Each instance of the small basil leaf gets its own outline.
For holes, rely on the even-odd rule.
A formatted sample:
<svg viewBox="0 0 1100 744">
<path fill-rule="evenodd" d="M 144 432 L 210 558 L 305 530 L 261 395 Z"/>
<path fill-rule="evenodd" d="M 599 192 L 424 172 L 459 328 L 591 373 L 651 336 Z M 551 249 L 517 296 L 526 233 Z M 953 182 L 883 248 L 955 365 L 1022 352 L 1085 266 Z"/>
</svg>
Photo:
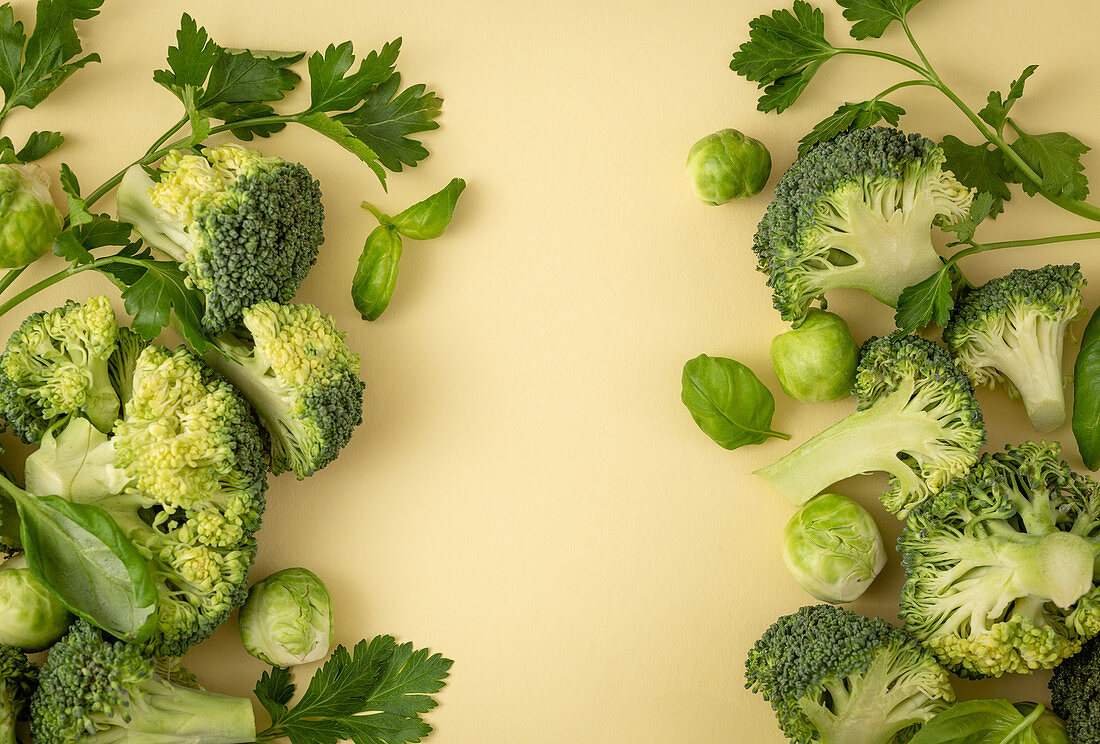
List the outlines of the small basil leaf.
<svg viewBox="0 0 1100 744">
<path fill-rule="evenodd" d="M 704 354 L 686 363 L 682 375 L 682 400 L 699 427 L 719 445 L 730 450 L 749 444 L 759 444 L 773 437 L 789 439 L 789 435 L 771 430 L 771 422 L 774 411 L 774 399 L 771 393 L 748 367 L 731 359 L 708 356 Z"/>
<path fill-rule="evenodd" d="M 390 302 L 397 278 L 399 261 L 402 254 L 402 245 L 400 236 L 394 231 L 384 226 L 378 226 L 367 238 L 352 284 L 352 296 L 355 306 L 365 320 L 375 320 L 382 314 Z"/>
<path fill-rule="evenodd" d="M 1003 700 L 974 700 L 957 704 L 935 716 L 922 726 L 908 744 L 1035 744 L 1038 740 L 1029 724 L 1020 731 L 1020 724 L 1024 723 L 1025 718 L 1010 702 Z"/>
<path fill-rule="evenodd" d="M 402 236 L 417 240 L 424 240 L 439 237 L 450 223 L 458 199 L 467 184 L 463 179 L 455 178 L 450 181 L 448 185 L 435 194 L 401 212 L 393 218 L 393 225 Z"/>
</svg>

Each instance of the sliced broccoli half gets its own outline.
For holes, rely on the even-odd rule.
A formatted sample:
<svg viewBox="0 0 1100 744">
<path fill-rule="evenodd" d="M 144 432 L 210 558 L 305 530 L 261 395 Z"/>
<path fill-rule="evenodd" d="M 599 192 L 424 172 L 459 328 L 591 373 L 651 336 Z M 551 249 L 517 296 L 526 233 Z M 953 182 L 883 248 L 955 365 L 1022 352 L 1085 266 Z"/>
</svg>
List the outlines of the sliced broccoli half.
<svg viewBox="0 0 1100 744">
<path fill-rule="evenodd" d="M 31 697 L 37 686 L 39 670 L 22 651 L 7 645 L 0 645 L 0 744 L 17 744 L 16 721 L 28 719 Z"/>
<path fill-rule="evenodd" d="M 760 224 L 753 243 L 759 270 L 767 274 L 774 305 L 784 320 L 800 326 L 811 303 L 832 289 L 860 288 L 888 305 L 895 306 L 901 291 L 942 269 L 942 262 L 932 244 L 931 227 L 934 222 L 949 223 L 968 217 L 974 194 L 943 168 L 944 153 L 933 141 L 886 127 L 862 128 L 819 144 L 790 167 L 776 186 L 776 195 Z"/>
<path fill-rule="evenodd" d="M 834 483 L 854 475 L 874 471 L 886 472 L 892 477 L 881 499 L 890 511 L 901 516 L 971 468 L 985 439 L 984 422 L 969 379 L 954 363 L 946 350 L 931 341 L 898 331 L 886 337 L 869 339 L 862 349 L 854 390 L 860 405 L 856 412 L 814 437 L 772 465 L 756 472 L 794 503 L 799 506 Z"/>
<path fill-rule="evenodd" d="M 264 302 L 246 308 L 242 322 L 249 335 L 225 335 L 219 339 L 220 354 L 213 351 L 206 359 L 238 387 L 253 405 L 270 437 L 270 464 L 273 474 L 293 470 L 301 480 L 334 461 L 362 420 L 364 382 L 359 379 L 360 357 L 347 347 L 344 333 L 337 329 L 331 316 L 323 315 L 315 306 L 303 304 L 285 305 L 273 302 Z"/>
<path fill-rule="evenodd" d="M 892 744 L 896 741 L 906 741 L 916 728 L 956 700 L 946 671 L 909 633 L 878 618 L 870 618 L 828 604 L 804 607 L 776 621 L 750 651 L 746 665 L 746 686 L 771 703 L 782 731 L 793 744 Z"/>
<path fill-rule="evenodd" d="M 45 434 L 40 448 L 26 459 L 26 488 L 36 495 L 52 495 L 104 508 L 147 560 L 160 592 L 156 632 L 145 648 L 155 656 L 177 656 L 208 637 L 245 600 L 248 573 L 257 549 L 254 534 L 260 525 L 266 485 L 265 447 L 251 407 L 228 382 L 184 347 L 173 352 L 158 346 L 147 346 L 135 360 L 131 396 L 110 438 L 81 418 L 73 418 L 63 430 Z"/>
<path fill-rule="evenodd" d="M 1052 668 L 1079 651 L 1083 643 L 1100 632 L 1100 591 L 1093 576 L 1100 557 L 1100 493 L 1094 480 L 1073 472 L 1060 458 L 1060 445 L 1029 442 L 984 456 L 967 475 L 952 482 L 937 496 L 911 513 L 899 542 L 906 575 L 899 612 L 907 628 L 951 670 L 968 677 L 996 676 Z"/>
<path fill-rule="evenodd" d="M 100 431 L 110 431 L 119 413 L 119 398 L 111 383 L 108 362 L 115 350 L 118 334 L 118 324 L 107 297 L 92 297 L 84 305 L 70 301 L 56 309 L 36 313 L 28 317 L 10 337 L 0 361 L 0 416 L 20 438 L 29 443 L 37 443 L 48 428 L 75 415 L 86 416 Z"/>
<path fill-rule="evenodd" d="M 1064 339 L 1070 322 L 1080 317 L 1084 311 L 1081 290 L 1085 283 L 1078 263 L 1070 265 L 1051 265 L 1035 270 L 1017 269 L 966 294 L 956 308 L 944 333 L 944 340 L 962 369 L 967 372 L 976 386 L 1003 382 L 1010 396 L 1021 398 L 1034 428 L 1041 433 L 1063 425 L 1066 414 L 1062 360 Z"/>
<path fill-rule="evenodd" d="M 1079 653 L 1061 663 L 1054 671 L 1049 685 L 1053 710 L 1065 721 L 1067 731 L 1073 744 L 1100 744 L 1100 639 L 1095 639 L 1086 643 Z"/>
<path fill-rule="evenodd" d="M 159 182 L 153 180 L 140 166 L 131 167 L 118 190 L 118 218 L 133 225 L 145 241 L 180 264 L 195 287 L 205 293 L 206 305 L 202 324 L 209 333 L 220 334 L 240 323 L 244 308 L 261 301 L 289 302 L 316 260 L 319 246 L 323 241 L 323 209 L 319 186 L 304 166 L 234 145 L 203 149 L 200 154 L 178 149 L 167 155 L 159 167 Z"/>
<path fill-rule="evenodd" d="M 39 686 L 31 700 L 31 732 L 37 744 L 195 744 L 241 744 L 255 741 L 255 720 L 250 699 L 222 695 L 175 684 L 157 674 L 156 661 L 136 646 L 104 638 L 101 632 L 81 619 L 52 650 L 41 670 Z"/>
</svg>

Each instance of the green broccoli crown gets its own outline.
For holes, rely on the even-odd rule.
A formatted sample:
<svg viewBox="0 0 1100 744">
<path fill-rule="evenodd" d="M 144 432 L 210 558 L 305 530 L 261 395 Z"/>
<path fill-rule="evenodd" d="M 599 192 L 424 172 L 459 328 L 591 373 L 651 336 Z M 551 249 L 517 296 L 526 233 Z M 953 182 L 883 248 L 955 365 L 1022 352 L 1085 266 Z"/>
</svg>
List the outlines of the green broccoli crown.
<svg viewBox="0 0 1100 744">
<path fill-rule="evenodd" d="M 753 247 L 758 259 L 758 269 L 768 275 L 774 304 L 784 320 L 800 326 L 811 303 L 829 290 L 845 287 L 863 289 L 887 304 L 895 305 L 901 290 L 926 278 L 943 266 L 931 243 L 930 227 L 934 221 L 954 222 L 968 215 L 974 194 L 942 168 L 945 159 L 942 150 L 931 140 L 884 126 L 856 130 L 817 145 L 789 168 L 777 185 L 775 198 L 759 225 Z"/>
<path fill-rule="evenodd" d="M 124 741 L 134 744 L 180 744 L 197 741 L 224 744 L 252 741 L 256 735 L 249 700 L 213 694 L 173 684 L 157 674 L 155 661 L 136 646 L 105 638 L 102 632 L 80 619 L 64 638 L 53 647 L 41 671 L 39 686 L 31 701 L 31 729 L 34 740 L 40 744 L 101 744 Z"/>
<path fill-rule="evenodd" d="M 115 349 L 118 332 L 117 320 L 108 300 L 103 296 L 90 298 L 84 305 L 70 301 L 56 309 L 38 312 L 28 317 L 11 336 L 0 360 L 0 416 L 20 438 L 29 443 L 38 442 L 47 428 L 74 415 L 84 415 L 103 431 L 110 431 L 119 412 L 119 400 L 110 383 L 108 372 L 108 361 Z"/>
<path fill-rule="evenodd" d="M 779 618 L 755 644 L 746 661 L 746 686 L 769 701 L 786 736 L 796 744 L 883 744 L 928 719 L 953 702 L 956 696 L 946 673 L 912 635 L 878 618 L 869 618 L 832 605 L 805 606 L 793 614 Z"/>
<path fill-rule="evenodd" d="M 227 359 L 211 354 L 211 360 L 249 399 L 270 436 L 270 462 L 273 473 L 294 470 L 299 479 L 309 476 L 335 459 L 362 420 L 364 382 L 359 379 L 360 357 L 347 347 L 344 333 L 337 329 L 331 316 L 323 314 L 313 305 L 262 302 L 245 309 L 243 321 L 252 341 L 224 337 L 220 346 Z"/>
<path fill-rule="evenodd" d="M 203 324 L 210 333 L 219 334 L 239 324 L 245 307 L 266 300 L 289 302 L 316 260 L 319 246 L 323 241 L 323 208 L 319 186 L 304 166 L 233 145 L 202 149 L 201 154 L 180 150 L 173 151 L 161 162 L 159 183 L 152 181 L 141 169 L 131 169 L 119 190 L 119 218 L 132 223 L 145 240 L 180 263 L 193 284 L 207 296 Z"/>
<path fill-rule="evenodd" d="M 1077 744 L 1100 744 L 1100 638 L 1087 643 L 1078 654 L 1066 660 L 1055 669 L 1049 684 L 1053 709 L 1065 722 L 1071 741 Z"/>
<path fill-rule="evenodd" d="M 17 720 L 27 720 L 31 697 L 38 684 L 38 667 L 30 661 L 21 650 L 5 645 L 0 645 L 0 741 L 4 744 L 16 744 L 15 726 Z"/>
<path fill-rule="evenodd" d="M 899 540 L 906 576 L 900 614 L 907 628 L 949 668 L 962 676 L 981 677 L 1050 669 L 1078 651 L 1086 640 L 1100 633 L 1100 590 L 1093 581 L 1094 564 L 1100 555 L 1100 501 L 1096 481 L 1073 472 L 1060 457 L 1060 445 L 1029 442 L 995 454 L 985 454 L 966 476 L 950 482 L 942 492 L 912 512 Z"/>
<path fill-rule="evenodd" d="M 944 341 L 976 385 L 1003 383 L 1011 396 L 1022 398 L 1035 428 L 1040 431 L 1048 431 L 1061 425 L 1066 417 L 1063 391 L 1062 354 L 1067 325 L 1084 313 L 1081 290 L 1085 283 L 1078 263 L 1070 265 L 1051 265 L 1035 270 L 1017 269 L 968 293 L 962 298 L 944 332 Z"/>
</svg>

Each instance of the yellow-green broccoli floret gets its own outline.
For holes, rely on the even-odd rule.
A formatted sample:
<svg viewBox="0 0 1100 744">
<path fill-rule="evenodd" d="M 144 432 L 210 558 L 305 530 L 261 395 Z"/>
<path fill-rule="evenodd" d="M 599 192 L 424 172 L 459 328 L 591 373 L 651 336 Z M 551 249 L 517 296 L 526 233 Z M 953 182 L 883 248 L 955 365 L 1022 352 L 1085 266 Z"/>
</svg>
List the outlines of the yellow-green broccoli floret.
<svg viewBox="0 0 1100 744">
<path fill-rule="evenodd" d="M 931 227 L 934 222 L 954 222 L 968 216 L 974 194 L 943 168 L 945 155 L 933 141 L 884 126 L 858 129 L 819 144 L 794 163 L 777 184 L 775 197 L 758 227 L 753 246 L 760 270 L 768 275 L 774 304 L 783 319 L 799 327 L 812 302 L 831 290 L 842 288 L 862 289 L 888 305 L 895 306 L 902 290 L 938 271 L 943 265 L 932 244 Z"/>
<path fill-rule="evenodd" d="M 159 165 L 159 183 L 138 166 L 129 169 L 118 190 L 119 219 L 131 223 L 146 242 L 181 264 L 194 286 L 205 294 L 206 302 L 203 325 L 211 334 L 220 334 L 240 323 L 243 309 L 262 300 L 290 301 L 315 261 L 323 236 L 323 209 L 319 186 L 304 166 L 230 144 L 194 152 L 175 149 Z"/>
<path fill-rule="evenodd" d="M 968 373 L 976 386 L 1003 382 L 1011 397 L 1021 398 L 1035 431 L 1046 432 L 1061 426 L 1066 416 L 1062 362 L 1064 340 L 1069 324 L 1084 313 L 1081 290 L 1085 283 L 1078 263 L 1070 265 L 1051 265 L 1035 270 L 1017 269 L 1005 276 L 990 281 L 965 295 L 958 304 L 944 332 L 944 340 L 962 369 Z"/>
<path fill-rule="evenodd" d="M 946 672 L 911 634 L 878 618 L 869 618 L 832 605 L 805 606 L 793 614 L 779 618 L 755 644 L 746 661 L 746 686 L 771 703 L 782 731 L 793 744 L 892 744 L 909 740 L 917 727 L 954 702 L 955 694 Z"/>
<path fill-rule="evenodd" d="M 37 686 L 38 678 L 38 667 L 30 661 L 22 651 L 7 645 L 0 645 L 0 744 L 17 744 L 16 721 L 28 719 L 31 696 Z"/>
<path fill-rule="evenodd" d="M 335 327 L 332 317 L 321 313 L 315 306 L 303 304 L 285 305 L 266 301 L 250 307 L 244 311 L 243 323 L 251 337 L 225 336 L 218 341 L 221 354 L 214 352 L 208 356 L 211 363 L 237 386 L 254 407 L 270 437 L 270 466 L 275 474 L 292 469 L 300 479 L 311 475 L 335 459 L 361 421 L 364 384 L 359 378 L 360 357 L 348 348 L 344 334 Z"/>
<path fill-rule="evenodd" d="M 857 474 L 880 471 L 892 476 L 881 501 L 900 518 L 952 479 L 965 473 L 975 461 L 985 438 L 984 422 L 969 379 L 954 363 L 945 349 L 930 341 L 898 331 L 886 337 L 869 339 L 864 345 L 856 375 L 854 391 L 860 405 L 856 412 L 814 437 L 772 465 L 756 472 L 799 506 L 834 483 Z"/>
<path fill-rule="evenodd" d="M 26 460 L 27 490 L 39 495 L 51 494 L 104 508 L 147 560 L 160 593 L 156 632 L 145 648 L 156 656 L 175 656 L 208 637 L 245 598 L 248 572 L 254 558 L 266 486 L 265 446 L 251 407 L 228 382 L 184 347 L 173 351 L 149 345 L 137 356 L 131 385 L 132 393 L 110 439 L 77 417 L 58 433 L 48 432 L 40 448 Z"/>
<path fill-rule="evenodd" d="M 41 671 L 39 685 L 31 700 L 31 733 L 36 744 L 183 744 L 190 741 L 206 744 L 241 744 L 254 741 L 256 735 L 254 714 L 249 699 L 217 694 L 172 682 L 159 673 L 157 661 L 138 647 L 108 638 L 82 619 L 52 649 Z"/>
<path fill-rule="evenodd" d="M 74 415 L 86 416 L 100 431 L 109 432 L 119 414 L 119 400 L 108 375 L 108 361 L 116 347 L 119 326 L 107 297 L 98 296 L 82 304 L 71 301 L 56 309 L 36 313 L 28 317 L 12 335 L 0 360 L 0 417 L 27 443 L 37 442 L 49 427 Z"/>
<path fill-rule="evenodd" d="M 1100 554 L 1100 495 L 1096 481 L 1073 472 L 1060 458 L 1060 445 L 1030 442 L 983 456 L 967 475 L 951 482 L 940 494 L 911 512 L 899 544 L 906 573 L 900 612 L 907 628 L 949 668 L 962 676 L 982 677 L 1054 668 L 1100 631 L 1100 593 L 1093 576 Z"/>
</svg>

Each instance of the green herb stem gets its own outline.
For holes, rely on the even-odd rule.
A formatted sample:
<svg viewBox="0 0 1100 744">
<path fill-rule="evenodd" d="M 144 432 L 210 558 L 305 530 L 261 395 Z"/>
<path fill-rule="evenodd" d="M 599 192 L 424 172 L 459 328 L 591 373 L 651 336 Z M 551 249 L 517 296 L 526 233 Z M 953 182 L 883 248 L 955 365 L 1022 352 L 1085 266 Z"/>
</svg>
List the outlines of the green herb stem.
<svg viewBox="0 0 1100 744">
<path fill-rule="evenodd" d="M 146 152 L 144 157 L 149 157 L 167 142 L 172 136 L 186 125 L 189 121 L 189 117 L 184 115 L 172 128 L 167 131 L 150 146 Z"/>
<path fill-rule="evenodd" d="M 1079 241 L 1100 239 L 1100 231 L 1090 232 L 1005 241 L 980 244 L 974 244 L 969 247 L 957 252 L 947 260 L 946 265 L 951 266 L 968 256 L 995 250 L 1010 248 L 1035 246 Z"/>
<path fill-rule="evenodd" d="M 11 285 L 25 270 L 26 266 L 9 270 L 0 280 L 0 294 L 6 291 Z"/>
<path fill-rule="evenodd" d="M 888 95 L 896 91 L 907 87 L 918 86 L 936 87 L 935 82 L 925 79 L 911 80 L 901 82 L 891 86 L 881 92 L 871 100 L 878 101 Z"/>
<path fill-rule="evenodd" d="M 885 52 L 869 49 L 862 49 L 845 47 L 836 49 L 838 53 L 866 56 L 870 56 L 890 61 L 910 69 L 916 72 L 926 79 L 932 80 L 929 70 L 910 60 L 900 56 Z"/>
<path fill-rule="evenodd" d="M 145 268 L 149 267 L 147 262 L 139 259 L 122 256 L 107 256 L 87 263 L 76 265 L 70 265 L 54 274 L 47 277 L 25 289 L 21 292 L 0 305 L 0 317 L 38 293 L 70 277 L 88 270 L 94 270 L 113 263 L 120 263 L 138 266 Z"/>
</svg>

